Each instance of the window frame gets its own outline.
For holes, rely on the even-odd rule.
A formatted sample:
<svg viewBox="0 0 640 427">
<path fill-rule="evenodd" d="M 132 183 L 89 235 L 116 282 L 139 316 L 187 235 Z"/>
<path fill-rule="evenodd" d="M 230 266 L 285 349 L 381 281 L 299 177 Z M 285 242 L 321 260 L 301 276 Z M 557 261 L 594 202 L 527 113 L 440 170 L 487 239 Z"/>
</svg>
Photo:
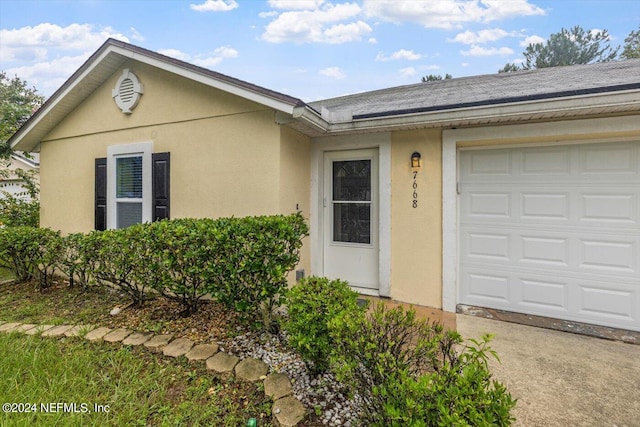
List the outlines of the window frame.
<svg viewBox="0 0 640 427">
<path fill-rule="evenodd" d="M 128 202 L 140 203 L 140 199 L 116 198 L 116 159 L 121 158 L 138 156 L 142 156 L 142 222 L 152 222 L 152 162 L 153 142 L 141 142 L 139 143 L 116 145 L 107 147 L 107 229 L 117 229 L 117 203 Z"/>
</svg>

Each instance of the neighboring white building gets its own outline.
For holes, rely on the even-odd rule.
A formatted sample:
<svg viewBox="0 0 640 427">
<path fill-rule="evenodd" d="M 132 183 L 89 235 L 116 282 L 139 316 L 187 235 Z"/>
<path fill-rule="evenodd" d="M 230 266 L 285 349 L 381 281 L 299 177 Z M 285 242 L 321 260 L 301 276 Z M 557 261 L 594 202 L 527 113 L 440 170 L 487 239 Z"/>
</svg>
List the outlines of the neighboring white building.
<svg viewBox="0 0 640 427">
<path fill-rule="evenodd" d="M 23 153 L 17 152 L 13 154 L 12 153 L 10 163 L 6 166 L 2 165 L 2 169 L 8 169 L 9 173 L 7 177 L 0 177 L 0 199 L 5 197 L 6 193 L 10 194 L 24 200 L 29 200 L 30 197 L 24 186 L 24 182 L 15 172 L 18 168 L 27 171 L 35 171 L 36 180 L 39 180 L 39 153 L 34 153 L 30 154 L 30 158 L 25 157 Z"/>
</svg>

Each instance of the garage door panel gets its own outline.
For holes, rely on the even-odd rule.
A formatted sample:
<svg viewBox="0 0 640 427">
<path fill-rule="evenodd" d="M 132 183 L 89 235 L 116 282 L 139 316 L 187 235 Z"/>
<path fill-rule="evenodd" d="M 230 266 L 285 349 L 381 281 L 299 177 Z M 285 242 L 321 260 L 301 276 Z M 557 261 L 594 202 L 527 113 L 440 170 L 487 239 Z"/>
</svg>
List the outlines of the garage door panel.
<svg viewBox="0 0 640 427">
<path fill-rule="evenodd" d="M 640 330 L 640 155 L 640 143 L 571 145 L 560 147 L 535 147 L 492 150 L 462 151 L 460 158 L 459 239 L 459 301 L 463 303 L 630 329 Z"/>
<path fill-rule="evenodd" d="M 589 283 L 578 283 L 580 290 L 580 296 L 581 305 L 577 313 L 615 322 L 625 322 L 632 323 L 638 320 L 637 307 L 637 289 L 629 288 L 607 288 L 605 284 L 593 282 Z"/>
<path fill-rule="evenodd" d="M 542 176 L 546 178 L 550 175 L 563 175 L 570 176 L 571 164 L 569 147 L 555 147 L 553 148 L 535 148 L 525 149 L 521 151 L 522 159 L 522 167 L 521 174 L 535 177 Z"/>
<path fill-rule="evenodd" d="M 609 226 L 618 224 L 639 226 L 638 221 L 638 203 L 640 190 L 635 189 L 635 192 L 620 193 L 618 189 L 606 191 L 606 189 L 602 189 L 597 192 L 584 192 L 580 194 L 579 204 L 580 220 L 586 222 L 595 223 L 599 222 L 604 226 Z"/>
<path fill-rule="evenodd" d="M 638 242 L 630 239 L 612 239 L 607 240 L 587 239 L 581 239 L 580 244 L 580 268 L 586 269 L 597 270 L 603 273 L 612 273 L 616 272 L 627 273 L 639 273 L 638 264 Z"/>
<path fill-rule="evenodd" d="M 634 144 L 622 144 L 614 146 L 609 144 L 605 145 L 596 145 L 588 147 L 583 147 L 579 169 L 579 173 L 583 175 L 603 175 L 608 178 L 614 175 L 631 175 L 638 174 L 639 169 L 638 162 L 638 151 Z"/>
<path fill-rule="evenodd" d="M 522 263 L 537 264 L 547 267 L 551 266 L 564 267 L 568 267 L 571 263 L 570 259 L 569 242 L 569 238 L 545 236 L 544 235 L 532 236 L 522 235 L 518 237 L 521 244 L 521 253 L 520 260 Z"/>
<path fill-rule="evenodd" d="M 503 274 L 497 274 L 487 271 L 478 270 L 468 272 L 466 279 L 467 291 L 471 298 L 472 298 L 480 304 L 485 303 L 489 303 L 496 304 L 500 306 L 508 306 L 511 299 L 510 292 L 510 276 Z"/>
<path fill-rule="evenodd" d="M 501 219 L 503 220 L 511 218 L 511 194 L 507 192 L 470 192 L 468 195 L 468 204 L 469 210 L 466 215 L 472 218 L 485 218 L 490 220 Z"/>
</svg>

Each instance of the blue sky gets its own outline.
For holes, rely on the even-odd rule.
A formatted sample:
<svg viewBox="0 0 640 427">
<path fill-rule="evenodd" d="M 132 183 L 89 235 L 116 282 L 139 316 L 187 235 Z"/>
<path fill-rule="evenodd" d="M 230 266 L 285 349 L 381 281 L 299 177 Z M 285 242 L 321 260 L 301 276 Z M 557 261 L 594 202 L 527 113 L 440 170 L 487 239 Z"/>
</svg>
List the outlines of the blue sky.
<svg viewBox="0 0 640 427">
<path fill-rule="evenodd" d="M 551 34 L 577 25 L 589 30 L 609 30 L 612 46 L 622 45 L 626 36 L 640 24 L 640 0 L 561 0 L 549 1 L 527 0 L 251 0 L 40 0 L 0 0 L 0 69 L 25 80 L 45 96 L 51 95 L 109 36 L 309 101 L 404 84 L 418 83 L 423 75 L 449 73 L 455 77 L 494 73 L 508 62 L 518 62 L 528 42 L 543 41 Z"/>
</svg>

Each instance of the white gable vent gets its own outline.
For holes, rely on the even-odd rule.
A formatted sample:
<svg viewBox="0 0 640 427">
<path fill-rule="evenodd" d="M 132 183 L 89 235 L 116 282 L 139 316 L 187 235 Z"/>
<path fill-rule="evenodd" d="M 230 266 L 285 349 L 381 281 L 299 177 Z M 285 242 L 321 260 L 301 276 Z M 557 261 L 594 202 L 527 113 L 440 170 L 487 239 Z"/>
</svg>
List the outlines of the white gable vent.
<svg viewBox="0 0 640 427">
<path fill-rule="evenodd" d="M 143 92 L 143 88 L 136 75 L 132 73 L 129 69 L 124 69 L 122 74 L 117 81 L 114 89 L 112 89 L 112 95 L 118 107 L 126 114 L 131 114 L 133 109 L 135 108 L 138 103 Z"/>
</svg>

